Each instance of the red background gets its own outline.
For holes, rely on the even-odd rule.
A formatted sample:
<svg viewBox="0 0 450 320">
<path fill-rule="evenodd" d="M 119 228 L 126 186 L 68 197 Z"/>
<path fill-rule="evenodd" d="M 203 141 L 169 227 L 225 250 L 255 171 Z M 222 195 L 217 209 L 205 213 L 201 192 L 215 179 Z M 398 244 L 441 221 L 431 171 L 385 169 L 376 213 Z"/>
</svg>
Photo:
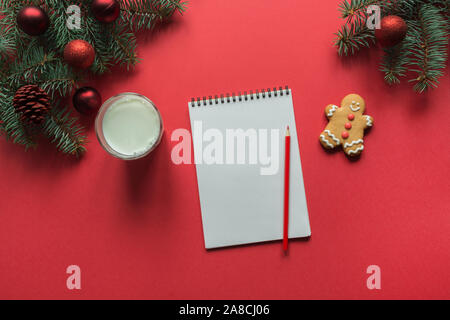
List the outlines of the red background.
<svg viewBox="0 0 450 320">
<path fill-rule="evenodd" d="M 355 57 L 344 59 L 338 57 L 332 44 L 333 34 L 343 22 L 337 9 L 338 1 L 192 0 L 185 15 L 161 30 L 139 39 L 139 56 L 144 59 L 134 72 L 117 71 L 93 83 L 106 98 L 121 92 L 132 91 L 147 95 L 160 108 L 166 127 L 165 139 L 155 153 L 146 159 L 132 163 L 119 161 L 107 155 L 96 141 L 92 119 L 84 118 L 90 140 L 88 153 L 79 161 L 63 156 L 44 142 L 37 151 L 24 152 L 21 147 L 0 141 L 0 298 L 225 298 L 288 298 L 450 298 L 450 271 L 449 137 L 450 102 L 448 69 L 438 89 L 421 95 L 414 93 L 408 84 L 392 88 L 385 85 L 382 74 L 378 71 L 379 49 L 368 50 Z M 286 84 L 292 87 L 312 232 L 310 241 L 291 241 L 289 256 L 283 256 L 281 242 L 238 247 L 207 252 L 204 248 L 195 169 L 193 165 L 175 166 L 170 159 L 170 133 L 177 128 L 189 128 L 187 101 L 193 97 L 225 92 L 271 87 Z M 374 128 L 365 136 L 366 147 L 360 160 L 351 163 L 342 152 L 329 154 L 319 145 L 318 136 L 326 123 L 324 108 L 329 103 L 339 104 L 342 98 L 351 91 L 361 94 L 367 102 L 366 113 L 375 117 Z M 66 287 L 66 266 L 78 264 L 82 271 L 82 290 L 69 291 Z M 368 290 L 366 268 L 373 263 L 381 267 L 381 290 Z"/>
</svg>

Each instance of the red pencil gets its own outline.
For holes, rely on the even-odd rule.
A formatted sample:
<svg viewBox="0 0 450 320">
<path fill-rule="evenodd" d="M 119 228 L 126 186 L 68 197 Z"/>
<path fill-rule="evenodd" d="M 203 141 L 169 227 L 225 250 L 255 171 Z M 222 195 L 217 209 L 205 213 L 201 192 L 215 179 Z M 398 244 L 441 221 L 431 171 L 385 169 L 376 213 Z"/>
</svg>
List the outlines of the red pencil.
<svg viewBox="0 0 450 320">
<path fill-rule="evenodd" d="M 283 244 L 283 248 L 286 252 L 288 248 L 288 236 L 289 214 L 289 188 L 290 182 L 289 184 L 290 168 L 290 133 L 289 126 L 287 126 L 285 141 L 285 174 L 284 181 L 285 179 L 284 192 L 284 223 Z"/>
</svg>

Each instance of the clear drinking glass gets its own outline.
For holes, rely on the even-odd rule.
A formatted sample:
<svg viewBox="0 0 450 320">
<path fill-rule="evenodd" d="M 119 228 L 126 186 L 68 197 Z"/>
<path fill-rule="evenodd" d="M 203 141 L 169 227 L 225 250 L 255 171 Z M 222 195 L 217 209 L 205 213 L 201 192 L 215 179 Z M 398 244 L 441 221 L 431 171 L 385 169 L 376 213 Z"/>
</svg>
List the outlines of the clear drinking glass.
<svg viewBox="0 0 450 320">
<path fill-rule="evenodd" d="M 105 151 L 107 151 L 110 155 L 123 160 L 134 160 L 142 158 L 151 153 L 161 142 L 164 130 L 161 116 L 159 111 L 153 102 L 144 96 L 136 93 L 121 93 L 105 101 L 98 112 L 95 122 L 95 128 L 98 141 Z M 109 109 L 117 107 L 117 103 L 119 102 L 126 105 L 127 101 L 135 101 L 151 108 L 156 112 L 156 120 L 148 123 L 148 126 L 153 126 L 153 128 L 145 127 L 145 130 L 141 130 L 143 135 L 148 134 L 149 129 L 152 132 L 151 142 L 144 150 L 140 150 L 131 154 L 130 153 L 126 154 L 113 147 L 111 143 L 107 142 L 112 139 L 108 137 L 108 132 L 104 132 L 105 126 L 105 116 Z M 126 130 L 128 125 L 128 131 L 135 133 L 132 138 L 142 138 L 135 136 L 140 134 L 138 127 L 139 126 L 129 125 L 129 119 L 125 127 Z M 135 117 L 141 127 L 143 124 L 142 119 Z M 116 117 L 115 120 L 120 122 L 120 117 Z M 116 127 L 123 127 L 120 129 L 124 131 L 124 127 L 120 125 Z M 130 106 L 130 112 L 134 112 Z M 124 107 L 121 107 L 123 113 Z M 124 117 L 124 120 L 130 117 Z M 112 130 L 110 128 L 106 130 Z M 153 130 L 159 130 L 157 132 Z"/>
</svg>

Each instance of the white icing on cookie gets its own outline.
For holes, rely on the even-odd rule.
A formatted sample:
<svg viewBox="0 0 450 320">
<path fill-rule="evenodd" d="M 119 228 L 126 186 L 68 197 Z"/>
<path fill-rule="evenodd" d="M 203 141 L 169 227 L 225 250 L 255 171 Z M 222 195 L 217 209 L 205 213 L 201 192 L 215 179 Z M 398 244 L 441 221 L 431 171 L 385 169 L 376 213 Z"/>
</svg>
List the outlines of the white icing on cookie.
<svg viewBox="0 0 450 320">
<path fill-rule="evenodd" d="M 321 140 L 325 143 L 331 148 L 334 148 L 334 145 L 333 145 L 326 139 L 324 135 L 320 135 Z"/>
<path fill-rule="evenodd" d="M 350 147 L 356 144 L 363 143 L 363 139 L 358 139 L 360 140 L 355 140 L 350 143 L 346 143 L 344 144 L 344 148 Z"/>
<path fill-rule="evenodd" d="M 360 107 L 353 108 L 353 106 L 349 106 L 351 110 L 355 112 L 361 109 L 360 108 Z"/>
<path fill-rule="evenodd" d="M 364 115 L 364 116 L 366 119 L 366 125 L 370 127 L 373 125 L 372 121 L 370 116 Z"/>
<path fill-rule="evenodd" d="M 362 146 L 358 148 L 357 149 L 348 151 L 349 156 L 350 154 L 354 154 L 358 153 L 358 152 L 363 150 L 364 148 L 364 146 Z"/>
<path fill-rule="evenodd" d="M 330 109 L 328 114 L 326 115 L 329 117 L 331 117 L 335 111 L 336 111 L 338 107 L 336 105 L 332 105 L 331 109 Z"/>
<path fill-rule="evenodd" d="M 329 130 L 327 130 L 323 131 L 329 135 L 327 136 L 329 136 L 338 144 L 336 145 L 340 145 L 340 140 L 333 135 Z"/>
</svg>

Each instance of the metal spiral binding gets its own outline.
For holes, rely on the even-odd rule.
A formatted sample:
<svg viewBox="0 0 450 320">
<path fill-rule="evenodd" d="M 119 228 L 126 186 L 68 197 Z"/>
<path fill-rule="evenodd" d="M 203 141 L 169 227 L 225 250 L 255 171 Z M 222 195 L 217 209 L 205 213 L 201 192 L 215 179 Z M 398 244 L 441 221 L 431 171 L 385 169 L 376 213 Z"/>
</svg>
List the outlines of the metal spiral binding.
<svg viewBox="0 0 450 320">
<path fill-rule="evenodd" d="M 212 96 L 211 95 L 207 98 L 206 96 L 194 98 L 191 98 L 190 107 L 196 107 L 205 106 L 218 104 L 233 103 L 258 99 L 264 99 L 286 95 L 290 95 L 290 89 L 286 85 L 284 89 L 281 86 L 277 89 L 275 86 L 272 90 L 271 88 L 252 91 L 251 89 L 250 92 L 244 91 L 244 93 L 238 92 L 236 95 L 234 92 L 230 95 L 229 93 Z"/>
</svg>

